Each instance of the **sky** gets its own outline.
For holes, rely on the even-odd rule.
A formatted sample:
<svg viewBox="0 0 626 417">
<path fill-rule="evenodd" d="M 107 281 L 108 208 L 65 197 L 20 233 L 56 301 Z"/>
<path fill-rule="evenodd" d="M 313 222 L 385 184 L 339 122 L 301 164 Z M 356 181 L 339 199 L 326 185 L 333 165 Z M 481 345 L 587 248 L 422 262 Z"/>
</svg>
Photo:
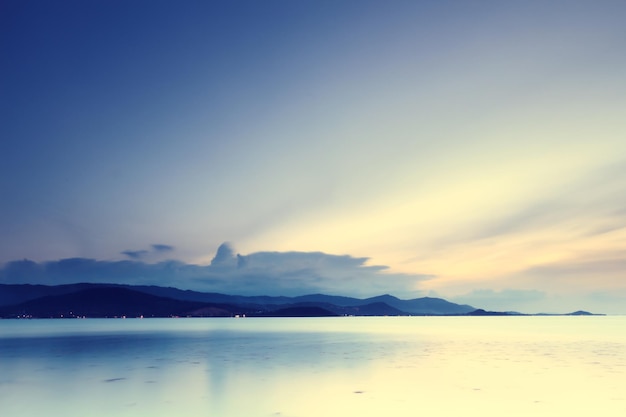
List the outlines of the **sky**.
<svg viewBox="0 0 626 417">
<path fill-rule="evenodd" d="M 388 293 L 403 298 L 435 296 L 487 309 L 529 312 L 565 312 L 579 309 L 626 315 L 626 53 L 625 1 L 314 1 L 66 0 L 62 2 L 3 0 L 0 11 L 0 282 L 53 284 L 79 281 L 145 283 L 227 293 L 285 295 L 316 292 L 364 297 Z"/>
</svg>

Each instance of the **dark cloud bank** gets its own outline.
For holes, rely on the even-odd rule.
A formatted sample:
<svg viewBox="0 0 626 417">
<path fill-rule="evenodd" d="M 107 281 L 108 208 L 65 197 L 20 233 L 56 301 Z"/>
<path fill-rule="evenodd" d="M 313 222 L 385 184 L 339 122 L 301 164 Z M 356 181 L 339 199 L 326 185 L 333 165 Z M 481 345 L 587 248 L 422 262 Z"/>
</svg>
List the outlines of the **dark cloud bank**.
<svg viewBox="0 0 626 417">
<path fill-rule="evenodd" d="M 395 274 L 386 272 L 387 267 L 365 265 L 369 258 L 359 258 L 346 255 L 333 255 L 320 252 L 258 252 L 247 255 L 236 254 L 229 244 L 225 243 L 219 247 L 210 265 L 193 265 L 174 260 L 152 263 L 145 262 L 150 256 L 170 252 L 175 249 L 168 245 L 152 245 L 150 250 L 122 251 L 130 260 L 114 261 L 104 261 L 82 258 L 72 258 L 38 263 L 29 260 L 11 261 L 0 270 L 0 283 L 22 283 L 53 285 L 82 282 L 169 286 L 185 289 L 246 295 L 297 295 L 320 293 L 366 297 L 388 293 L 401 297 L 414 297 L 420 295 L 416 288 L 419 281 L 430 277 L 426 275 Z"/>
</svg>

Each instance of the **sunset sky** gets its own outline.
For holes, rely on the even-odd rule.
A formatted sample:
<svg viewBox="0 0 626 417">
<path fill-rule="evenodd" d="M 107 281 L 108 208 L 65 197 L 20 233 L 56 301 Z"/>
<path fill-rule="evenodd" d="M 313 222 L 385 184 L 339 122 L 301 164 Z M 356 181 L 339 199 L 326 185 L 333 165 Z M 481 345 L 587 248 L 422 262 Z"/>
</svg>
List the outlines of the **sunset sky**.
<svg viewBox="0 0 626 417">
<path fill-rule="evenodd" d="M 626 314 L 626 8 L 625 1 L 307 1 L 230 1 L 4 0 L 0 8 L 0 283 L 91 281 L 146 283 L 228 293 L 291 294 L 316 292 L 367 297 L 387 293 L 403 298 L 434 296 L 496 310 L 568 312 L 577 309 Z"/>
</svg>

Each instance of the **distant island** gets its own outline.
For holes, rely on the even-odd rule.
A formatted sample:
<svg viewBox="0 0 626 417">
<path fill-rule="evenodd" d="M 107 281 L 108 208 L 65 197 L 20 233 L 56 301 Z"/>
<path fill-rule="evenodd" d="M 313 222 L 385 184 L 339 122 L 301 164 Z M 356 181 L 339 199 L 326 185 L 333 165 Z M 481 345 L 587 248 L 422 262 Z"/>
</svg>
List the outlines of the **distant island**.
<svg viewBox="0 0 626 417">
<path fill-rule="evenodd" d="M 478 309 L 473 311 L 465 314 L 471 316 L 588 316 L 605 315 L 603 314 L 597 314 L 585 311 L 579 310 L 574 312 L 562 314 L 551 313 L 547 313 L 527 314 L 516 312 L 504 312 L 490 311 L 486 311 L 482 309 Z"/>
<path fill-rule="evenodd" d="M 524 315 L 516 312 L 491 312 L 468 305 L 456 304 L 440 298 L 425 297 L 403 300 L 387 294 L 364 299 L 320 294 L 315 294 L 292 297 L 280 296 L 247 296 L 200 292 L 169 287 L 81 283 L 54 286 L 21 284 L 0 284 L 0 318 L 80 318 L 163 317 L 318 317 L 345 316 L 505 316 Z M 576 311 L 567 315 L 593 315 L 584 311 Z"/>
</svg>

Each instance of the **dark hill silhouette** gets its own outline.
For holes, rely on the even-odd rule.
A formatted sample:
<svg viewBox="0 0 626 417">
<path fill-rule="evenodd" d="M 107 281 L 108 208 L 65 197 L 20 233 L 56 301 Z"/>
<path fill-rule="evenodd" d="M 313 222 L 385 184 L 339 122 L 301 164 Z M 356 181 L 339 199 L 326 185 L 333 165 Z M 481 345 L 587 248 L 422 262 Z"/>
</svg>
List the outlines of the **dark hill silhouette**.
<svg viewBox="0 0 626 417">
<path fill-rule="evenodd" d="M 264 306 L 267 311 L 270 312 L 287 309 L 298 309 L 315 308 L 324 310 L 329 312 L 333 315 L 338 315 L 342 316 L 346 315 L 363 316 L 395 316 L 408 315 L 407 313 L 394 308 L 384 303 L 372 303 L 353 306 L 342 306 L 324 302 L 311 302 L 313 301 L 284 305 L 274 305 Z"/>
<path fill-rule="evenodd" d="M 471 316 L 524 315 L 517 312 L 494 312 L 449 302 L 443 299 L 426 297 L 407 300 L 402 300 L 388 294 L 365 299 L 317 294 L 294 297 L 276 296 L 248 296 L 205 293 L 168 287 L 148 286 L 134 286 L 119 284 L 102 284 L 81 283 L 55 286 L 0 284 L 0 318 L 21 317 L 134 317 L 138 316 L 151 317 L 189 316 L 197 317 L 246 315 L 251 316 L 317 316 L 340 315 L 371 316 L 396 315 L 467 315 Z M 566 315 L 599 315 L 583 311 L 576 311 Z"/>
<path fill-rule="evenodd" d="M 578 310 L 567 314 L 567 315 L 574 316 L 584 316 L 597 315 L 583 310 Z"/>
<path fill-rule="evenodd" d="M 382 302 L 397 309 L 411 314 L 424 315 L 438 315 L 465 314 L 477 309 L 468 305 L 459 305 L 439 298 L 425 297 L 408 300 L 402 300 L 388 294 L 370 298 L 363 300 L 363 301 L 372 303 L 377 302 Z"/>
<path fill-rule="evenodd" d="M 149 286 L 132 286 L 120 284 L 103 284 L 82 283 L 55 286 L 33 285 L 12 285 L 0 284 L 0 305 L 16 304 L 48 295 L 58 295 L 74 293 L 81 290 L 101 288 L 124 288 L 150 295 L 184 301 L 218 304 L 237 306 L 239 310 L 260 311 L 269 311 L 295 304 L 312 303 L 326 309 L 332 306 L 331 311 L 343 315 L 436 315 L 464 314 L 476 310 L 474 307 L 452 303 L 442 299 L 426 297 L 409 300 L 402 300 L 390 295 L 384 295 L 366 299 L 318 294 L 313 294 L 295 297 L 275 296 L 253 296 L 231 295 L 216 293 L 206 293 L 169 287 Z M 366 305 L 382 303 L 387 305 L 386 310 Z"/>
<path fill-rule="evenodd" d="M 375 302 L 373 303 L 363 304 L 354 306 L 336 307 L 333 311 L 339 314 L 345 315 L 364 316 L 395 316 L 408 315 L 408 313 L 397 309 L 383 302 Z"/>
<path fill-rule="evenodd" d="M 317 306 L 310 306 L 302 305 L 300 306 L 294 306 L 290 307 L 280 308 L 276 310 L 265 312 L 257 315 L 257 316 L 268 317 L 328 317 L 337 316 L 339 315 L 331 311 Z"/>
<path fill-rule="evenodd" d="M 175 316 L 200 315 L 203 309 L 212 315 L 230 316 L 236 307 L 221 305 L 209 305 L 205 303 L 185 301 L 155 296 L 126 288 L 114 287 L 103 287 L 99 288 L 89 288 L 67 294 L 47 296 L 0 309 L 4 316 L 61 317 L 140 317 L 164 317 Z M 207 309 L 209 306 L 212 310 Z"/>
<path fill-rule="evenodd" d="M 102 287 L 102 285 L 94 284 L 79 283 L 77 284 L 53 285 L 19 284 L 0 284 L 0 306 L 13 305 L 43 297 L 48 296 L 67 294 L 75 292 L 89 288 Z M 112 285 L 104 285 L 109 287 Z"/>
<path fill-rule="evenodd" d="M 520 315 L 518 314 L 513 314 L 505 312 L 491 311 L 487 311 L 483 309 L 477 309 L 477 310 L 467 313 L 467 315 L 472 316 L 501 316 Z"/>
</svg>

